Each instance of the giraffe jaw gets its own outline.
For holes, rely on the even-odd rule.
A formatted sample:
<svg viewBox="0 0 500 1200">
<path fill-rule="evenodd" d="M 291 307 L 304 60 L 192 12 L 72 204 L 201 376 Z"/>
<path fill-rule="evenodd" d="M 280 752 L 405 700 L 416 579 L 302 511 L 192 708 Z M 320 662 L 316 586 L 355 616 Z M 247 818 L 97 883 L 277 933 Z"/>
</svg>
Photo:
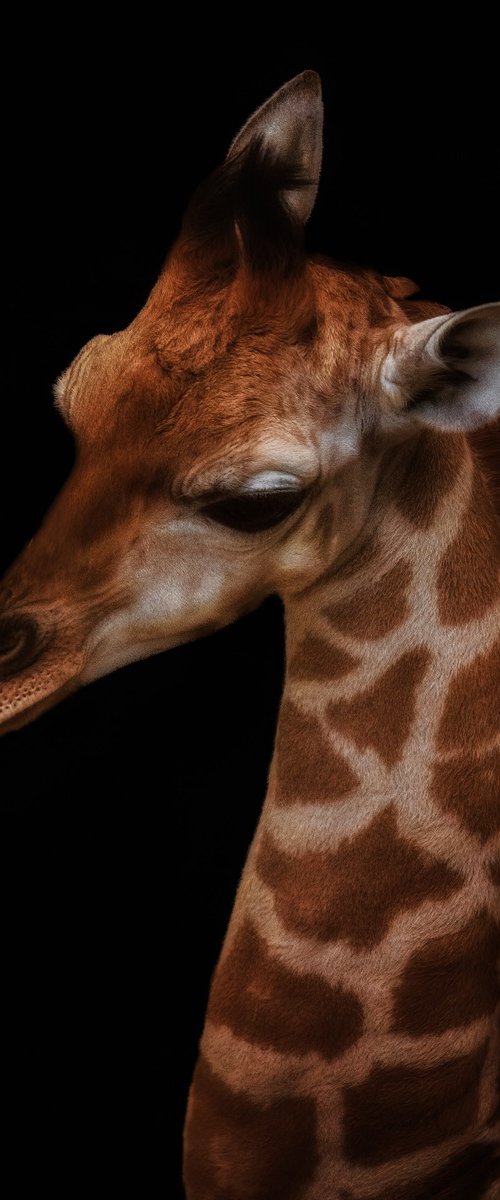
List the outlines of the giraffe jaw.
<svg viewBox="0 0 500 1200">
<path fill-rule="evenodd" d="M 26 708 L 22 703 L 8 715 L 0 714 L 0 736 L 19 730 L 30 723 L 78 689 L 80 680 L 71 678 L 55 690 L 48 691 L 46 695 L 40 698 Z"/>
<path fill-rule="evenodd" d="M 17 730 L 33 721 L 80 687 L 84 654 L 66 656 L 44 655 L 32 666 L 2 683 L 0 691 L 0 735 Z"/>
</svg>

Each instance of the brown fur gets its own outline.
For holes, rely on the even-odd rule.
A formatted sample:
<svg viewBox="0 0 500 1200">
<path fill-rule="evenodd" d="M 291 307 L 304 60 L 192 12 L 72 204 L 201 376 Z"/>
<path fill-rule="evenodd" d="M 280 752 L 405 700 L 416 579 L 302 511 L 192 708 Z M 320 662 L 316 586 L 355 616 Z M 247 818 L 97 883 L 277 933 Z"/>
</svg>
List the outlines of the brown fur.
<svg viewBox="0 0 500 1200">
<path fill-rule="evenodd" d="M 480 656 L 470 665 L 458 671 L 449 689 L 439 733 L 439 744 L 441 749 L 458 749 L 471 741 L 476 747 L 498 736 L 500 707 L 500 641 L 491 650 Z"/>
<path fill-rule="evenodd" d="M 494 748 L 490 751 L 458 755 L 452 759 L 446 759 L 435 764 L 432 785 L 432 794 L 436 801 L 462 821 L 470 831 L 485 841 L 500 831 L 500 748 Z"/>
<path fill-rule="evenodd" d="M 409 610 L 405 594 L 411 581 L 411 569 L 408 563 L 400 561 L 375 583 L 350 596 L 348 601 L 329 606 L 324 610 L 334 626 L 344 633 L 356 636 L 356 632 L 364 638 L 380 638 L 399 625 L 408 614 Z"/>
<path fill-rule="evenodd" d="M 498 1143 L 475 1145 L 450 1156 L 438 1170 L 425 1175 L 417 1182 L 401 1184 L 371 1195 L 369 1200 L 495 1200 L 495 1194 L 489 1190 L 494 1181 L 500 1181 L 500 1147 Z M 341 1200 L 356 1200 L 354 1193 L 345 1191 L 341 1195 Z"/>
<path fill-rule="evenodd" d="M 329 744 L 325 735 L 315 721 L 305 716 L 288 700 L 282 707 L 278 724 L 276 748 L 277 752 L 277 770 L 276 803 L 281 804 L 290 804 L 298 801 L 303 804 L 338 800 L 345 796 L 359 782 L 348 763 Z"/>
<path fill-rule="evenodd" d="M 363 537 L 361 544 L 356 547 L 345 555 L 340 562 L 335 559 L 326 569 L 316 576 L 310 584 L 304 588 L 301 594 L 306 595 L 312 592 L 316 593 L 318 587 L 326 585 L 334 580 L 343 579 L 348 579 L 360 572 L 363 567 L 375 566 L 380 548 L 376 535 Z"/>
<path fill-rule="evenodd" d="M 492 920 L 488 912 L 482 911 L 458 932 L 439 937 L 434 937 L 418 949 L 408 962 L 395 991 L 393 1027 L 416 1037 L 423 1034 L 444 1032 L 450 1028 L 471 1023 L 483 1015 L 494 1012 L 498 1002 L 497 962 L 500 954 L 500 924 Z"/>
<path fill-rule="evenodd" d="M 365 1083 L 345 1088 L 344 1100 L 346 1116 L 345 1127 L 345 1147 L 348 1158 L 358 1163 L 374 1165 L 432 1146 L 466 1131 L 473 1123 L 477 1114 L 479 1084 L 488 1046 L 484 1043 L 470 1053 L 431 1067 L 375 1067 Z"/>
<path fill-rule="evenodd" d="M 459 532 L 444 554 L 437 579 L 440 618 L 444 624 L 461 624 L 480 618 L 494 602 L 500 591 L 500 523 L 494 510 L 492 500 L 481 470 L 476 466 L 474 473 L 470 505 Z M 499 545 L 498 562 L 491 556 L 491 548 L 497 539 Z M 472 562 L 475 568 L 471 572 Z"/>
<path fill-rule="evenodd" d="M 432 524 L 439 504 L 453 486 L 463 457 L 462 438 L 449 435 L 438 435 L 434 432 L 425 432 L 420 437 L 416 446 L 410 469 L 404 481 L 398 480 L 398 490 L 395 499 L 397 506 L 403 515 L 415 526 L 426 529 Z"/>
<path fill-rule="evenodd" d="M 329 502 L 321 507 L 318 516 L 314 533 L 314 536 L 318 539 L 319 549 L 321 553 L 328 548 L 334 531 L 335 513 L 334 506 Z"/>
<path fill-rule="evenodd" d="M 399 759 L 411 728 L 414 716 L 414 701 L 416 690 L 422 679 L 429 661 L 428 652 L 423 648 L 417 648 L 402 655 L 377 681 L 374 685 L 351 701 L 329 703 L 327 711 L 333 725 L 342 732 L 352 736 L 361 749 L 371 746 L 376 750 L 388 766 L 393 766 Z"/>
<path fill-rule="evenodd" d="M 308 635 L 299 645 L 291 659 L 288 669 L 290 677 L 296 676 L 301 679 L 333 679 L 343 676 L 351 671 L 358 664 L 356 658 L 352 655 L 327 641 Z"/>
<path fill-rule="evenodd" d="M 394 807 L 390 805 L 379 813 L 361 832 L 343 841 L 336 852 L 331 854 L 308 851 L 293 856 L 277 849 L 268 836 L 261 841 L 256 868 L 274 893 L 275 906 L 285 927 L 303 935 L 326 941 L 347 940 L 355 947 L 372 947 L 380 941 L 397 914 L 416 907 L 430 899 L 449 896 L 463 883 L 461 874 L 418 848 L 399 833 Z"/>
<path fill-rule="evenodd" d="M 474 452 L 478 456 L 487 482 L 497 515 L 500 520 L 500 419 L 483 429 L 469 435 L 469 441 Z"/>
<path fill-rule="evenodd" d="M 212 1023 L 226 1025 L 240 1037 L 283 1053 L 305 1054 L 314 1050 L 328 1061 L 340 1055 L 357 1040 L 362 1029 L 363 1017 L 362 1007 L 356 995 L 339 986 L 333 988 L 314 974 L 307 975 L 287 970 L 271 952 L 248 921 L 240 930 L 228 955 L 214 979 L 209 1001 L 208 1014 Z"/>
<path fill-rule="evenodd" d="M 201 1056 L 196 1067 L 191 1101 L 188 1113 L 186 1134 L 190 1149 L 186 1167 L 186 1185 L 188 1192 L 208 1200 L 282 1200 L 300 1200 L 317 1164 L 316 1125 L 315 1103 L 312 1098 L 279 1098 L 260 1104 L 250 1101 L 242 1092 L 238 1093 L 228 1088 Z"/>
</svg>

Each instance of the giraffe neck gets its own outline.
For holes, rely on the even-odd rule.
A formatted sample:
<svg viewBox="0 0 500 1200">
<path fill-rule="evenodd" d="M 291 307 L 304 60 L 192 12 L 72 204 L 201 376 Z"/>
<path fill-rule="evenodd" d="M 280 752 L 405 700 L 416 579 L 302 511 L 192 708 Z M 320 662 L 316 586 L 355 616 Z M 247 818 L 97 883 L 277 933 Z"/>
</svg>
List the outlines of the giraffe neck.
<svg viewBox="0 0 500 1200">
<path fill-rule="evenodd" d="M 406 901 L 413 942 L 429 923 L 429 895 L 435 931 L 458 927 L 472 903 L 462 888 L 464 866 L 478 860 L 478 871 L 483 871 L 483 847 L 491 857 L 489 872 L 495 874 L 495 838 L 500 826 L 498 715 L 500 700 L 498 525 L 485 482 L 464 437 L 424 436 L 411 458 L 411 472 L 401 462 L 377 496 L 371 521 L 356 549 L 287 607 L 287 669 L 267 798 L 257 840 L 257 873 L 272 891 L 279 919 L 298 934 L 319 939 L 320 944 L 340 939 L 358 950 L 372 950 L 388 932 Z"/>
<path fill-rule="evenodd" d="M 493 692 L 498 666 L 499 525 L 485 481 L 464 437 L 425 435 L 410 456 L 402 458 L 378 491 L 370 520 L 355 546 L 286 607 L 287 669 L 270 782 L 276 806 L 294 806 L 303 816 L 327 798 L 348 810 L 355 796 L 356 821 L 362 820 L 383 801 L 405 805 L 411 786 L 413 811 L 421 804 L 427 812 L 429 791 L 437 787 L 438 762 L 491 749 L 497 734 Z M 489 685 L 489 704 L 483 701 Z"/>
<path fill-rule="evenodd" d="M 399 1200 L 406 1184 L 425 1178 L 425 1196 L 470 1172 L 471 1196 L 491 1164 L 490 1136 L 498 1101 L 498 1011 L 500 768 L 497 716 L 500 707 L 498 530 L 486 487 L 463 438 L 424 436 L 409 462 L 389 473 L 374 501 L 372 519 L 354 549 L 287 605 L 287 673 L 265 806 L 242 879 L 223 952 L 212 986 L 196 1086 L 236 1121 L 265 1122 L 270 1178 L 282 1151 L 291 1171 L 305 1175 L 300 1197 Z M 263 1197 L 267 1167 L 261 1164 Z"/>
</svg>

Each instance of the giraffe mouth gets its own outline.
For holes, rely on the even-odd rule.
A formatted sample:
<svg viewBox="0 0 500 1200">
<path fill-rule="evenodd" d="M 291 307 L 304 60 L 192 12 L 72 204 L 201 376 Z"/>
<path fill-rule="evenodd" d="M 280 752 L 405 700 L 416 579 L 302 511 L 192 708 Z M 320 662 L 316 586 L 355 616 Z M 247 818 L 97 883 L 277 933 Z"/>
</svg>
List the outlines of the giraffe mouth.
<svg viewBox="0 0 500 1200">
<path fill-rule="evenodd" d="M 84 654 L 63 655 L 48 651 L 46 655 L 42 655 L 35 664 L 27 666 L 24 670 L 0 684 L 0 735 L 20 729 L 60 702 L 79 687 Z"/>
<path fill-rule="evenodd" d="M 21 729 L 60 702 L 78 688 L 78 681 L 73 679 L 27 707 L 20 707 L 18 711 L 6 716 L 0 711 L 0 736 Z"/>
</svg>

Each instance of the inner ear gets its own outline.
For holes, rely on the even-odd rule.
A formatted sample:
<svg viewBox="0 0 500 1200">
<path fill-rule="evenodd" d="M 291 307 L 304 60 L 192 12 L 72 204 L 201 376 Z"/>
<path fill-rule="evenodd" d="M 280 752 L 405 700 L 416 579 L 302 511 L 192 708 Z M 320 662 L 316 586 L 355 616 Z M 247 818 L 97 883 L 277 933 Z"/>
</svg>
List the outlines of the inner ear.
<svg viewBox="0 0 500 1200">
<path fill-rule="evenodd" d="M 180 234 L 166 264 L 164 273 L 184 295 L 187 287 L 221 287 L 233 281 L 241 264 L 254 276 L 274 274 L 274 278 L 301 274 L 304 266 L 303 226 L 311 211 L 318 186 L 321 161 L 323 112 L 319 77 L 314 71 L 306 71 L 284 85 L 250 117 L 231 145 L 226 160 L 198 187 L 187 209 Z"/>
<path fill-rule="evenodd" d="M 457 322 L 453 321 L 444 325 L 439 340 L 440 349 L 444 360 L 448 363 L 451 369 L 459 362 L 467 362 L 472 363 L 490 354 L 492 347 L 489 327 L 486 323 L 477 319 L 477 315 L 471 315 Z M 493 308 L 496 306 L 487 306 Z"/>
<path fill-rule="evenodd" d="M 478 378 L 474 373 L 474 363 L 477 357 L 477 353 L 474 347 L 474 339 L 475 325 L 472 321 L 459 324 L 445 324 L 438 339 L 439 355 L 431 354 L 422 360 L 422 384 L 410 396 L 407 409 L 415 409 L 425 401 L 432 401 L 432 397 L 443 390 L 479 382 Z"/>
<path fill-rule="evenodd" d="M 458 313 L 440 316 L 398 329 L 392 339 L 392 348 L 386 360 L 384 389 L 392 410 L 404 420 L 407 415 L 421 424 L 443 430 L 466 432 L 480 427 L 495 419 L 500 412 L 500 304 L 488 304 Z"/>
<path fill-rule="evenodd" d="M 231 159 L 248 149 L 256 139 L 260 140 L 263 150 L 276 164 L 280 164 L 280 195 L 291 214 L 304 225 L 312 211 L 319 183 L 322 155 L 323 110 L 320 78 L 315 71 L 307 70 L 286 83 L 252 114 L 231 144 L 227 158 Z M 298 187 L 297 180 L 302 180 Z"/>
</svg>

